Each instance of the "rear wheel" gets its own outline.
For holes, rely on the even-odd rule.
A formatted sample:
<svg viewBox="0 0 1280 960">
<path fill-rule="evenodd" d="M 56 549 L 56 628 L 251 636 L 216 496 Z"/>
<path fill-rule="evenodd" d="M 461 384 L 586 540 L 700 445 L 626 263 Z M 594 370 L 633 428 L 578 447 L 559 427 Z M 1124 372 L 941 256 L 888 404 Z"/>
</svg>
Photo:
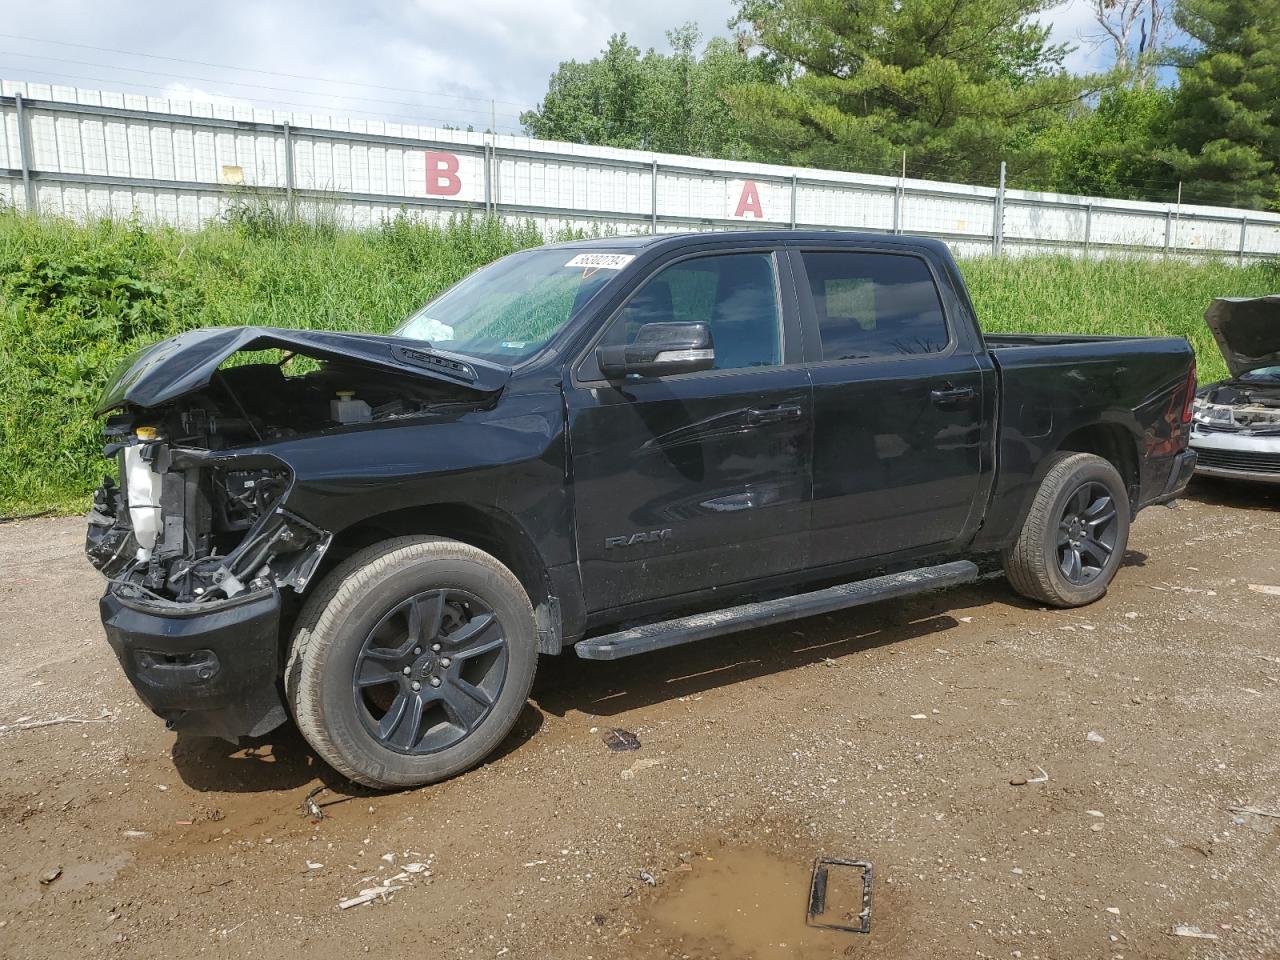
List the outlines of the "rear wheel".
<svg viewBox="0 0 1280 960">
<path fill-rule="evenodd" d="M 357 782 L 382 789 L 433 783 L 469 769 L 487 756 L 509 732 L 526 701 L 536 667 L 536 631 L 528 597 L 515 576 L 495 558 L 469 545 L 437 538 L 407 537 L 380 543 L 348 559 L 330 575 L 304 607 L 295 629 L 286 676 L 287 697 L 301 732 L 318 754 L 339 772 Z"/>
<path fill-rule="evenodd" d="M 1103 596 L 1122 561 L 1129 530 L 1129 504 L 1124 482 L 1112 464 L 1090 453 L 1057 453 L 1043 480 L 1016 543 L 1004 554 L 1004 566 L 1010 583 L 1021 595 L 1052 606 L 1069 607 L 1084 605 Z"/>
</svg>

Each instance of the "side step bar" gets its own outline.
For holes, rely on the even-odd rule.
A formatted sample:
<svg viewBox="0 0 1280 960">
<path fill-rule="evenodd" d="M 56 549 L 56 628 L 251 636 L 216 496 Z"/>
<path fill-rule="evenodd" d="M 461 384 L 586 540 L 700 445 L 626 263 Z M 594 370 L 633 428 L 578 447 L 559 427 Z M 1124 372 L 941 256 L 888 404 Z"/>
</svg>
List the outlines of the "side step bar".
<svg viewBox="0 0 1280 960">
<path fill-rule="evenodd" d="M 751 603 L 631 628 L 579 642 L 575 647 L 578 656 L 585 659 L 612 660 L 688 643 L 723 634 L 775 624 L 883 600 L 908 596 L 975 581 L 978 576 L 978 567 L 970 561 L 962 560 L 835 586 L 816 591 L 765 601 Z"/>
</svg>

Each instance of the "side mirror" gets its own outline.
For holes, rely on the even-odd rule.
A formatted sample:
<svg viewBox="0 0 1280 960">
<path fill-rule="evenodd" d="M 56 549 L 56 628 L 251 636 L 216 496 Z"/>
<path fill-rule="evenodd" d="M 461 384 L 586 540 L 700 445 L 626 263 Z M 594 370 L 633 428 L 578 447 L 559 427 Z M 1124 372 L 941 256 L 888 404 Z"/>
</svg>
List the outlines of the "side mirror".
<svg viewBox="0 0 1280 960">
<path fill-rule="evenodd" d="M 712 369 L 716 363 L 710 327 L 705 323 L 650 323 L 641 327 L 634 341 L 624 346 L 605 346 L 597 349 L 597 361 L 602 374 L 607 378 L 614 379 L 632 375 L 655 377 Z"/>
</svg>

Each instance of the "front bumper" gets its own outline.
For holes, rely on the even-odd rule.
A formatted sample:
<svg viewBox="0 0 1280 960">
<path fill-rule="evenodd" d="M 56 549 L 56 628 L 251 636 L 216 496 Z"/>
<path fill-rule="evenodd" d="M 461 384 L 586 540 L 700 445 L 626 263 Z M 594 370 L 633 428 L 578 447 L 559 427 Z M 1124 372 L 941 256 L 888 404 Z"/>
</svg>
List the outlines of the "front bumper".
<svg viewBox="0 0 1280 960">
<path fill-rule="evenodd" d="M 234 742 L 243 736 L 261 736 L 285 721 L 287 713 L 279 691 L 279 634 L 281 598 L 275 589 L 206 605 L 166 603 L 122 597 L 113 584 L 99 602 L 108 641 L 141 700 L 172 729 L 194 735 L 217 736 Z"/>
<path fill-rule="evenodd" d="M 1190 443 L 1200 456 L 1195 473 L 1205 476 L 1269 483 L 1280 483 L 1280 437 L 1195 429 L 1192 433 Z"/>
</svg>

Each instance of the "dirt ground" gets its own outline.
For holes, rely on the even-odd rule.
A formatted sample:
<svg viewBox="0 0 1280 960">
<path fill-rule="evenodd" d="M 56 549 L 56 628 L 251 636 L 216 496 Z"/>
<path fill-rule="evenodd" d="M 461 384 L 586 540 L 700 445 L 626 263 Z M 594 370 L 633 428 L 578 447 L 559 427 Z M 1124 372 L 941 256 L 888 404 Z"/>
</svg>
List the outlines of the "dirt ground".
<svg viewBox="0 0 1280 960">
<path fill-rule="evenodd" d="M 1232 811 L 1233 806 L 1280 812 L 1280 594 L 1251 588 L 1280 585 L 1280 490 L 1201 485 L 1175 509 L 1146 510 L 1134 526 L 1127 563 L 1106 599 L 1075 612 L 1041 610 L 1014 599 L 1002 581 L 747 633 L 615 664 L 545 660 L 517 734 L 482 768 L 438 787 L 378 795 L 347 786 L 314 759 L 296 733 L 284 730 L 253 750 L 172 735 L 137 702 L 103 639 L 94 606 L 102 583 L 81 556 L 81 521 L 45 518 L 0 527 L 0 947 L 0 957 L 332 957 L 352 955 L 518 958 L 999 958 L 1280 957 L 1280 818 Z M 818 931 L 804 924 L 812 859 L 821 854 L 873 863 L 870 934 Z M 860 908 L 858 878 L 832 873 L 831 917 Z M 396 876 L 387 899 L 341 911 L 338 902 Z M 639 751 L 610 753 L 601 736 L 615 726 L 638 734 Z M 323 819 L 304 814 L 304 798 L 319 785 Z M 99 721 L 25 728 L 58 717 L 95 718 Z M 1172 936 L 1176 926 L 1197 927 L 1204 937 Z"/>
</svg>

